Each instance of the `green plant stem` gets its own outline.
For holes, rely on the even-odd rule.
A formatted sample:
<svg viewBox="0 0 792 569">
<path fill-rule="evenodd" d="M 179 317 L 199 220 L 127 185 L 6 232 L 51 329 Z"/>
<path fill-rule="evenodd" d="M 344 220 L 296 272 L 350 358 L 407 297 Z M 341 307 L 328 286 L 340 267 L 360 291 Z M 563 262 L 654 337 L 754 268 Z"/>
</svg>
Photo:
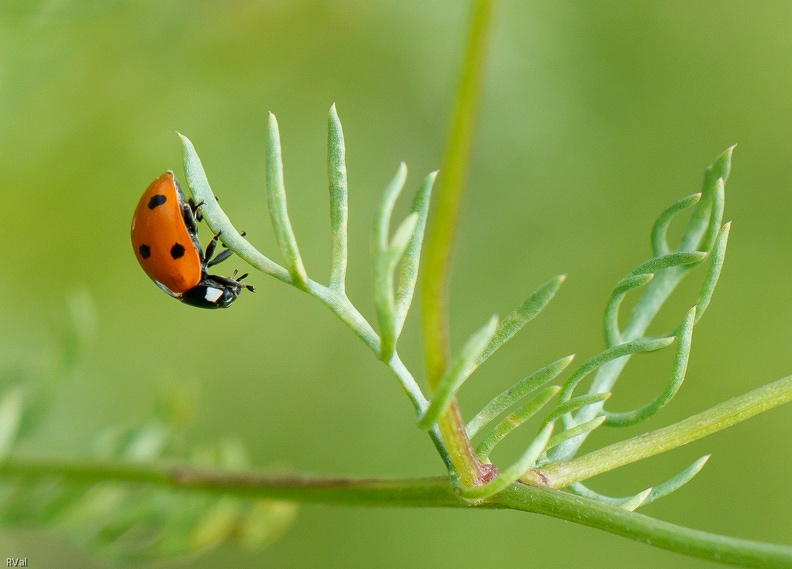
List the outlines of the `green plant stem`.
<svg viewBox="0 0 792 569">
<path fill-rule="evenodd" d="M 463 64 L 449 140 L 441 174 L 441 185 L 427 241 L 422 286 L 422 324 L 428 382 L 431 393 L 435 390 L 447 367 L 450 352 L 448 328 L 448 296 L 451 253 L 468 173 L 477 111 L 479 107 L 488 42 L 496 0 L 477 0 L 474 5 L 465 58 Z M 454 400 L 446 414 L 438 424 L 444 440 L 449 449 L 455 470 L 462 485 L 470 487 L 478 484 L 484 471 L 466 435 L 458 405 Z"/>
<path fill-rule="evenodd" d="M 0 479 L 12 479 L 23 476 L 29 479 L 52 479 L 58 477 L 73 484 L 88 485 L 99 483 L 134 483 L 187 491 L 194 491 L 252 499 L 272 499 L 299 502 L 359 506 L 398 507 L 439 507 L 512 509 L 554 517 L 596 528 L 637 541 L 686 555 L 747 567 L 792 567 L 792 547 L 758 542 L 718 535 L 682 527 L 560 491 L 517 483 L 485 501 L 473 503 L 458 496 L 446 478 L 366 479 L 317 477 L 300 475 L 272 475 L 254 472 L 236 473 L 179 466 L 133 464 L 116 462 L 57 460 L 10 457 L 0 465 Z"/>
<path fill-rule="evenodd" d="M 541 468 L 527 473 L 527 481 L 555 488 L 562 488 L 630 463 L 650 457 L 689 443 L 734 425 L 751 417 L 792 400 L 792 375 L 784 378 L 727 401 L 672 425 L 610 445 L 568 461 L 560 461 L 549 463 Z"/>
</svg>

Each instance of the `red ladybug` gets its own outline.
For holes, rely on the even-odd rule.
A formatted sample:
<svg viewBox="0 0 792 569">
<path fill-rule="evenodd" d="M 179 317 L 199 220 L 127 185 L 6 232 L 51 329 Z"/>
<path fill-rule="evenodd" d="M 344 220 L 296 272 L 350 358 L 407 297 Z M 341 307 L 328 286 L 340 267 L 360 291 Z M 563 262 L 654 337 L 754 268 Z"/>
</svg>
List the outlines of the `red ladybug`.
<svg viewBox="0 0 792 569">
<path fill-rule="evenodd" d="M 134 213 L 131 229 L 131 238 L 136 257 L 146 274 L 165 292 L 187 304 L 203 308 L 226 308 L 234 302 L 244 287 L 253 292 L 254 286 L 241 284 L 247 273 L 237 278 L 220 276 L 208 274 L 207 269 L 227 259 L 233 253 L 228 249 L 214 256 L 219 234 L 212 239 L 204 252 L 197 234 L 196 218 L 200 222 L 199 204 L 186 199 L 173 173 L 169 171 L 154 181 L 143 194 Z"/>
</svg>

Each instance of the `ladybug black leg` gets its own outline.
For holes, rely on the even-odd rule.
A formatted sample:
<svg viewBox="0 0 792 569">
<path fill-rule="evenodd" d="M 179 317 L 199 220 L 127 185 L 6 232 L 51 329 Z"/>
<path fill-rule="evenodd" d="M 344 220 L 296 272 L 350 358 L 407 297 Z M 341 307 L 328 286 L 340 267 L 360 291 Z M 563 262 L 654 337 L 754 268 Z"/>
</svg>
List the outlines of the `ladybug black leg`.
<svg viewBox="0 0 792 569">
<path fill-rule="evenodd" d="M 228 259 L 233 253 L 231 250 L 225 250 L 214 256 L 220 234 L 219 232 L 209 243 L 206 248 L 204 256 L 206 260 L 205 267 L 208 268 L 218 264 Z"/>
<path fill-rule="evenodd" d="M 192 196 L 186 201 L 192 214 L 197 221 L 200 222 L 203 220 L 203 216 L 199 208 L 203 205 L 203 201 L 198 203 L 197 204 Z"/>
<path fill-rule="evenodd" d="M 206 264 L 207 269 L 208 268 L 218 264 L 226 260 L 232 256 L 233 252 L 227 249 L 221 252 L 214 257 L 214 259 L 210 259 Z"/>
<path fill-rule="evenodd" d="M 207 246 L 205 250 L 205 257 L 208 261 L 213 256 L 219 239 L 220 233 L 217 233 L 212 239 Z"/>
<path fill-rule="evenodd" d="M 189 232 L 194 235 L 197 234 L 197 225 L 196 220 L 199 221 L 203 218 L 197 217 L 197 213 L 193 209 L 190 203 L 186 204 L 183 204 L 182 211 L 182 216 L 186 226 Z"/>
</svg>

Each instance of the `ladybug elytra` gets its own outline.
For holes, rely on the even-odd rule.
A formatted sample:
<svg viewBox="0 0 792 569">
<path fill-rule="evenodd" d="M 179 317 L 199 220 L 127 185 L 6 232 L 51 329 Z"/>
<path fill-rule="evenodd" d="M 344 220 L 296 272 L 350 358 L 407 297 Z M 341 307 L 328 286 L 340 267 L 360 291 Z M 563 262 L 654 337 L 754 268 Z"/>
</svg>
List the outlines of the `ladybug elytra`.
<svg viewBox="0 0 792 569">
<path fill-rule="evenodd" d="M 163 291 L 189 305 L 204 308 L 226 308 L 234 302 L 244 287 L 253 292 L 254 287 L 240 283 L 247 275 L 227 277 L 209 274 L 206 270 L 232 256 L 232 251 L 226 250 L 215 255 L 219 234 L 214 236 L 204 251 L 198 238 L 197 223 L 201 218 L 198 204 L 186 199 L 173 173 L 169 171 L 153 181 L 144 193 L 139 202 L 132 220 L 131 233 L 132 244 L 138 261 L 146 273 Z"/>
</svg>

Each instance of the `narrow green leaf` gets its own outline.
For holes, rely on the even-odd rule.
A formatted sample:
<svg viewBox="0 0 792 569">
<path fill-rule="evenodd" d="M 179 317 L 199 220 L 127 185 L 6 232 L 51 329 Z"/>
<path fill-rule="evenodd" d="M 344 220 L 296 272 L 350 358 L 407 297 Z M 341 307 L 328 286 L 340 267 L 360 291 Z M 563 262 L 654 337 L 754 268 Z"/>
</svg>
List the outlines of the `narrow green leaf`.
<svg viewBox="0 0 792 569">
<path fill-rule="evenodd" d="M 559 386 L 552 385 L 542 390 L 528 400 L 516 410 L 501 421 L 485 438 L 477 447 L 476 452 L 483 461 L 488 461 L 492 450 L 508 435 L 528 420 L 550 401 L 560 390 Z"/>
<path fill-rule="evenodd" d="M 670 479 L 663 483 L 654 487 L 651 493 L 643 504 L 646 505 L 672 493 L 688 482 L 700 472 L 709 459 L 711 455 L 705 455 L 694 462 L 688 467 Z"/>
<path fill-rule="evenodd" d="M 543 427 L 520 458 L 513 464 L 503 471 L 494 479 L 484 485 L 471 488 L 461 488 L 457 491 L 464 498 L 472 500 L 483 500 L 500 492 L 518 480 L 528 469 L 532 467 L 538 458 L 543 453 L 553 430 L 554 426 L 551 422 Z"/>
<path fill-rule="evenodd" d="M 701 192 L 684 197 L 678 200 L 661 213 L 654 225 L 651 236 L 652 248 L 655 256 L 662 256 L 671 253 L 667 240 L 667 233 L 669 225 L 678 214 L 685 210 L 697 204 L 702 196 Z"/>
<path fill-rule="evenodd" d="M 374 262 L 374 297 L 380 329 L 380 347 L 379 358 L 385 362 L 389 362 L 393 356 L 397 340 L 397 329 L 394 284 L 394 271 L 398 259 L 389 247 L 390 223 L 393 209 L 406 181 L 407 169 L 405 164 L 401 163 L 398 171 L 386 188 L 376 213 L 372 233 L 372 242 Z M 402 242 L 398 244 L 406 247 L 408 241 L 401 235 Z"/>
<path fill-rule="evenodd" d="M 419 213 L 413 212 L 405 218 L 394 233 L 388 246 L 388 255 L 391 262 L 392 270 L 395 270 L 396 266 L 401 260 L 407 249 L 416 229 L 419 219 Z"/>
<path fill-rule="evenodd" d="M 347 237 L 348 203 L 348 195 L 347 172 L 345 158 L 345 142 L 341 123 L 334 103 L 331 107 L 328 122 L 328 172 L 330 203 L 331 244 L 331 267 L 329 287 L 338 292 L 344 293 L 348 254 Z"/>
<path fill-rule="evenodd" d="M 386 187 L 375 214 L 373 233 L 373 242 L 374 250 L 385 252 L 388 247 L 390 224 L 394 207 L 397 200 L 404 187 L 407 176 L 407 165 L 402 161 L 396 174 Z"/>
<path fill-rule="evenodd" d="M 654 277 L 653 273 L 642 274 L 626 277 L 619 282 L 612 293 L 607 303 L 604 315 L 604 325 L 606 344 L 609 347 L 624 343 L 618 321 L 619 315 L 619 309 L 622 302 L 628 292 L 649 283 Z"/>
<path fill-rule="evenodd" d="M 565 441 L 585 433 L 590 433 L 604 423 L 607 418 L 603 415 L 589 421 L 582 423 L 558 433 L 551 438 L 547 445 L 547 450 L 559 445 Z"/>
<path fill-rule="evenodd" d="M 16 440 L 18 430 L 22 416 L 23 395 L 23 391 L 21 387 L 14 387 L 6 390 L 0 402 L 0 464 L 11 451 Z"/>
<path fill-rule="evenodd" d="M 562 402 L 553 409 L 544 420 L 543 423 L 546 424 L 555 421 L 566 414 L 587 406 L 604 401 L 611 397 L 611 393 L 597 393 L 593 394 L 587 394 L 578 396 Z"/>
<path fill-rule="evenodd" d="M 571 355 L 555 361 L 522 379 L 490 401 L 466 426 L 467 437 L 472 438 L 495 418 L 508 408 L 527 395 L 557 377 L 573 360 L 575 356 Z"/>
<path fill-rule="evenodd" d="M 630 499 L 627 500 L 621 507 L 628 511 L 633 511 L 639 507 L 645 504 L 654 489 L 648 488 L 645 490 L 637 494 Z"/>
<path fill-rule="evenodd" d="M 606 425 L 611 426 L 617 426 L 622 427 L 636 424 L 650 418 L 666 405 L 675 395 L 684 381 L 692 342 L 692 334 L 697 310 L 694 306 L 687 314 L 680 326 L 677 336 L 678 340 L 677 351 L 671 377 L 664 390 L 652 401 L 632 411 L 616 412 L 602 411 L 607 415 Z"/>
<path fill-rule="evenodd" d="M 476 361 L 475 366 L 476 368 L 489 357 L 500 347 L 509 340 L 526 324 L 540 313 L 552 299 L 566 279 L 566 275 L 558 275 L 544 284 L 527 299 L 523 302 L 521 306 L 502 319 L 494 337 L 486 349 Z"/>
<path fill-rule="evenodd" d="M 685 469 L 665 482 L 649 488 L 634 496 L 626 497 L 615 497 L 604 495 L 592 490 L 579 481 L 569 485 L 568 489 L 578 495 L 606 504 L 634 511 L 638 507 L 647 505 L 675 491 L 688 482 L 698 474 L 711 456 L 707 455 L 695 461 Z"/>
<path fill-rule="evenodd" d="M 722 225 L 725 202 L 725 192 L 724 179 L 718 178 L 716 182 L 715 189 L 712 196 L 712 204 L 710 212 L 710 216 L 706 231 L 701 241 L 700 250 L 709 252 Z"/>
<path fill-rule="evenodd" d="M 562 401 L 569 400 L 574 389 L 586 376 L 598 368 L 609 362 L 625 356 L 641 353 L 656 351 L 665 348 L 675 341 L 675 337 L 665 337 L 667 338 L 649 339 L 642 339 L 611 347 L 594 356 L 581 365 L 564 384 L 560 398 Z"/>
<path fill-rule="evenodd" d="M 400 268 L 400 272 L 396 295 L 396 335 L 400 334 L 407 316 L 408 311 L 412 301 L 417 279 L 421 255 L 421 251 L 433 186 L 438 172 L 432 172 L 424 178 L 413 200 L 411 211 L 418 214 L 418 222 L 403 258 Z"/>
<path fill-rule="evenodd" d="M 568 489 L 575 494 L 598 502 L 630 511 L 634 511 L 638 507 L 646 503 L 653 489 L 651 487 L 644 490 L 633 496 L 621 497 L 614 497 L 599 493 L 589 488 L 582 483 L 578 482 L 569 486 Z"/>
<path fill-rule="evenodd" d="M 711 254 L 712 258 L 709 270 L 704 280 L 697 304 L 696 324 L 698 322 L 709 304 L 720 276 L 725 258 L 727 244 L 731 226 L 731 222 L 724 224 L 717 236 Z"/>
<path fill-rule="evenodd" d="M 647 274 L 653 274 L 665 269 L 682 265 L 688 265 L 700 262 L 707 257 L 707 252 L 694 251 L 696 252 L 678 252 L 654 258 L 640 265 L 627 276 L 633 276 Z"/>
<path fill-rule="evenodd" d="M 287 269 L 294 285 L 302 289 L 306 288 L 308 279 L 288 214 L 284 180 L 280 138 L 277 120 L 274 114 L 268 113 L 268 134 L 266 176 L 268 207 L 272 221 L 276 239 L 280 248 Z"/>
<path fill-rule="evenodd" d="M 213 233 L 220 234 L 220 241 L 247 262 L 261 271 L 275 277 L 284 282 L 292 284 L 288 271 L 261 253 L 246 240 L 233 225 L 228 217 L 221 208 L 210 186 L 201 162 L 191 141 L 184 135 L 177 133 L 183 145 L 184 163 L 188 186 L 192 195 L 196 202 L 201 204 L 201 211 L 206 221 Z"/>
<path fill-rule="evenodd" d="M 722 179 L 724 185 L 730 173 L 732 156 L 735 145 L 725 151 L 706 169 L 702 186 L 702 198 L 694 209 L 679 250 L 684 251 L 691 251 L 696 249 L 709 250 L 702 245 L 706 245 L 706 237 L 708 233 L 712 234 L 712 227 L 720 227 L 721 221 L 713 214 L 713 210 L 723 209 L 723 194 L 718 191 L 724 187 L 717 180 Z M 720 199 L 720 204 L 716 203 Z"/>
<path fill-rule="evenodd" d="M 493 316 L 482 328 L 475 332 L 452 361 L 446 372 L 442 377 L 426 411 L 419 421 L 418 426 L 425 430 L 429 430 L 447 410 L 460 387 L 469 376 L 471 364 L 478 358 L 491 340 L 497 328 L 498 322 L 497 316 Z"/>
</svg>

